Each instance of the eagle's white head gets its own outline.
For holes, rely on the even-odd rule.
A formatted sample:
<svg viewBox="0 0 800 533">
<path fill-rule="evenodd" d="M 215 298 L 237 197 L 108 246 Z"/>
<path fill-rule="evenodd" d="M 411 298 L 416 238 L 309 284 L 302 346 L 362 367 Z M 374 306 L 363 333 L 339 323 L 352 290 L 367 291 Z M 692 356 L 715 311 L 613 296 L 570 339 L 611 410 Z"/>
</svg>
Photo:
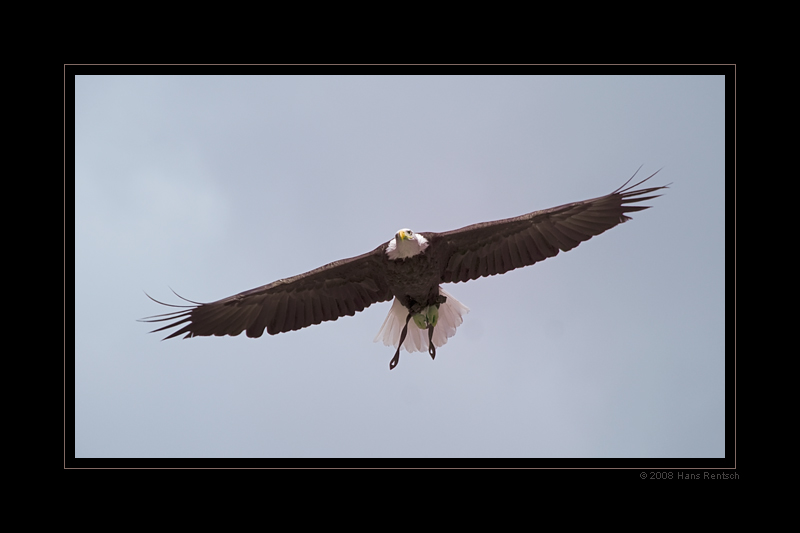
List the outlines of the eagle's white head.
<svg viewBox="0 0 800 533">
<path fill-rule="evenodd" d="M 423 236 L 415 233 L 409 229 L 405 228 L 400 230 L 396 233 L 395 238 L 390 241 L 387 248 L 386 252 L 390 260 L 403 259 L 412 257 L 421 253 L 428 247 L 429 243 Z"/>
</svg>

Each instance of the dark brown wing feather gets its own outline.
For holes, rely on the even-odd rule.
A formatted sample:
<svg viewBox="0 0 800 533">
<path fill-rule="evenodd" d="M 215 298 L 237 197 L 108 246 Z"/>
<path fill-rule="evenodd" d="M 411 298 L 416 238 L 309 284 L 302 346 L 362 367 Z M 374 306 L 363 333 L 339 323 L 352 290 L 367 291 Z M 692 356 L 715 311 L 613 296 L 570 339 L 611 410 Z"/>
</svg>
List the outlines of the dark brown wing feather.
<svg viewBox="0 0 800 533">
<path fill-rule="evenodd" d="M 260 337 L 265 329 L 272 335 L 299 329 L 326 321 L 331 321 L 346 315 L 351 316 L 374 303 L 391 299 L 392 294 L 386 283 L 381 265 L 386 243 L 371 252 L 353 258 L 337 261 L 300 275 L 282 280 L 211 303 L 188 302 L 195 304 L 190 306 L 169 306 L 184 308 L 180 311 L 141 319 L 146 322 L 171 321 L 167 325 L 152 332 L 156 332 L 186 324 L 165 338 L 171 338 L 185 333 L 185 338 L 196 336 L 209 336 L 238 335 L 245 330 L 248 337 Z"/>
<path fill-rule="evenodd" d="M 444 233 L 423 233 L 430 242 L 430 251 L 439 255 L 439 263 L 442 267 L 441 282 L 461 282 L 502 273 L 538 262 L 556 255 L 560 251 L 568 251 L 585 241 L 629 219 L 625 214 L 646 209 L 650 206 L 637 206 L 629 204 L 651 199 L 661 195 L 648 195 L 667 186 L 646 188 L 637 190 L 632 190 L 655 174 L 636 184 L 625 188 L 632 178 L 616 191 L 601 197 L 534 212 L 513 218 L 477 224 Z"/>
</svg>

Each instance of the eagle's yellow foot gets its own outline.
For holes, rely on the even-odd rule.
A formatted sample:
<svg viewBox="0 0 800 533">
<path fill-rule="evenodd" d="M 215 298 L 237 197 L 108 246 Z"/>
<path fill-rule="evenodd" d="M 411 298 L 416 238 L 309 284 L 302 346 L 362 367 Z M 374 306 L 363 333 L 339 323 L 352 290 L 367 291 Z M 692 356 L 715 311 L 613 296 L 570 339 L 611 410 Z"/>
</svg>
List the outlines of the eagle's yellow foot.
<svg viewBox="0 0 800 533">
<path fill-rule="evenodd" d="M 428 306 L 424 311 L 413 316 L 414 321 L 418 328 L 424 330 L 429 328 L 429 326 L 435 327 L 438 323 L 439 313 L 438 306 Z"/>
</svg>

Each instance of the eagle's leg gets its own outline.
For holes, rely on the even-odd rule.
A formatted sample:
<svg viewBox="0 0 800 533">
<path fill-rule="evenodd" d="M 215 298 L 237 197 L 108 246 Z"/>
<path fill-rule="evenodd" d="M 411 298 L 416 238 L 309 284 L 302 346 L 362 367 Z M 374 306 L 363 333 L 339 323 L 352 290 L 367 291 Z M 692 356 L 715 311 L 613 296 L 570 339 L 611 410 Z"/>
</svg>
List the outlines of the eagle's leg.
<svg viewBox="0 0 800 533">
<path fill-rule="evenodd" d="M 439 313 L 439 303 L 429 306 L 426 311 L 426 315 L 427 327 L 429 335 L 429 353 L 432 359 L 435 359 L 436 349 L 433 340 L 434 329 L 438 323 Z"/>
<path fill-rule="evenodd" d="M 399 354 L 407 333 L 408 328 L 408 324 L 413 314 L 409 312 L 403 329 L 401 333 L 400 339 L 397 350 L 389 365 L 390 370 L 396 367 L 399 362 Z"/>
<path fill-rule="evenodd" d="M 429 338 L 429 353 L 432 359 L 435 359 L 436 351 L 434 344 L 432 339 L 434 331 L 434 325 L 430 325 L 428 326 Z"/>
</svg>

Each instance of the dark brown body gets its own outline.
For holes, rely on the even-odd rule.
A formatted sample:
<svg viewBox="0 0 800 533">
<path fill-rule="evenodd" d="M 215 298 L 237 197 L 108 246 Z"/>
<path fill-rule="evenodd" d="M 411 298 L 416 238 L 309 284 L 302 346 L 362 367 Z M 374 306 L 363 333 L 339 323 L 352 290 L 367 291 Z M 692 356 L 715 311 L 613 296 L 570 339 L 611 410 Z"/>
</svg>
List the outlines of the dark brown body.
<svg viewBox="0 0 800 533">
<path fill-rule="evenodd" d="M 426 307 L 438 303 L 439 293 L 439 286 L 441 282 L 441 267 L 438 255 L 425 251 L 418 255 L 404 259 L 391 260 L 386 257 L 383 266 L 385 270 L 384 275 L 389 288 L 393 295 L 408 309 L 417 313 Z"/>
</svg>

